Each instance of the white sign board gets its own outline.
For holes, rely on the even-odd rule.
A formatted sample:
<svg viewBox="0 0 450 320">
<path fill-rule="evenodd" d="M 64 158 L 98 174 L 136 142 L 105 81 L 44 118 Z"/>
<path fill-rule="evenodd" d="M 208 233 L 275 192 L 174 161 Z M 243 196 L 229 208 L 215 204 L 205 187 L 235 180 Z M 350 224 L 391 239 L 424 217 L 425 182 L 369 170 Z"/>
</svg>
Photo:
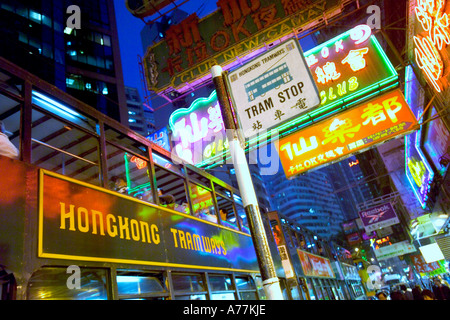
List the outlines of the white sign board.
<svg viewBox="0 0 450 320">
<path fill-rule="evenodd" d="M 246 139 L 259 133 L 273 129 L 281 124 L 315 108 L 321 103 L 316 85 L 308 67 L 297 39 L 293 38 L 270 50 L 239 68 L 229 73 L 228 78 L 233 104 Z"/>
<path fill-rule="evenodd" d="M 414 245 L 409 243 L 410 242 L 406 240 L 401 242 L 400 242 L 384 247 L 374 250 L 374 252 L 377 258 L 377 260 L 383 260 L 402 255 L 415 252 L 416 250 L 415 246 Z"/>
</svg>

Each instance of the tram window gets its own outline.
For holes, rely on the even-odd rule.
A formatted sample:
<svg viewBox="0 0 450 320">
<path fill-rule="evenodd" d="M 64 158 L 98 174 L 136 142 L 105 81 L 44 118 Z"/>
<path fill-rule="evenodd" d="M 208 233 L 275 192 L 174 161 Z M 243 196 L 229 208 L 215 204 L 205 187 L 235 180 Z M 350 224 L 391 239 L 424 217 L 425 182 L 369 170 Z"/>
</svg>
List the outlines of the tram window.
<svg viewBox="0 0 450 320">
<path fill-rule="evenodd" d="M 117 271 L 117 282 L 119 298 L 122 299 L 163 299 L 169 295 L 164 284 L 164 280 L 162 274 L 155 274 L 143 272 Z"/>
<path fill-rule="evenodd" d="M 294 248 L 299 248 L 299 245 L 297 237 L 297 233 L 293 230 L 291 228 L 290 232 L 292 239 L 292 243 L 293 241 Z"/>
<path fill-rule="evenodd" d="M 236 285 L 238 289 L 240 298 L 242 300 L 257 300 L 256 286 L 254 280 L 250 277 L 236 277 Z"/>
<path fill-rule="evenodd" d="M 241 225 L 242 231 L 248 234 L 250 234 L 250 231 L 247 216 L 244 209 L 241 205 L 235 204 L 238 218 L 239 217 Z"/>
<path fill-rule="evenodd" d="M 150 202 L 154 202 L 151 190 L 151 186 L 148 171 L 149 170 L 148 161 L 136 155 L 127 152 L 108 143 L 106 144 L 107 156 L 107 165 L 110 189 L 127 195 L 133 196 L 144 201 Z"/>
<path fill-rule="evenodd" d="M 267 296 L 266 295 L 263 287 L 262 278 L 260 276 L 256 276 L 255 278 L 255 282 L 257 287 L 257 290 L 260 300 L 267 300 Z"/>
<path fill-rule="evenodd" d="M 68 275 L 65 267 L 45 267 L 33 273 L 28 283 L 27 300 L 107 300 L 107 281 L 106 270 L 102 269 L 86 268 L 80 268 L 81 274 L 80 283 L 80 288 L 68 288 L 67 283 Z"/>
<path fill-rule="evenodd" d="M 217 216 L 215 210 L 212 194 L 209 190 L 197 184 L 189 183 L 190 189 L 191 200 L 193 209 L 193 216 L 212 222 L 217 223 Z"/>
<path fill-rule="evenodd" d="M 106 140 L 114 143 L 132 152 L 141 157 L 148 158 L 148 148 L 144 145 L 135 140 L 134 140 L 129 137 L 106 125 L 105 126 L 105 134 Z"/>
<path fill-rule="evenodd" d="M 8 273 L 6 269 L 1 265 L 0 266 L 0 300 L 11 300 L 15 299 L 15 293 L 17 288 L 17 284 L 13 273 Z"/>
<path fill-rule="evenodd" d="M 173 172 L 182 176 L 184 176 L 184 174 L 183 167 L 175 164 L 170 160 L 152 151 L 152 155 L 154 163 L 159 165 L 161 167 L 165 168 L 165 169 Z"/>
<path fill-rule="evenodd" d="M 280 287 L 284 300 L 289 300 L 289 295 L 288 297 L 286 282 L 284 278 L 279 278 L 279 281 Z M 294 296 L 298 299 L 298 295 Z M 297 292 L 296 295 L 298 292 L 297 290 Z"/>
<path fill-rule="evenodd" d="M 226 188 L 219 185 L 215 183 L 214 184 L 214 188 L 215 192 L 219 194 L 223 197 L 225 197 L 231 199 L 232 199 L 231 192 L 231 191 Z"/>
<path fill-rule="evenodd" d="M 187 171 L 189 179 L 196 182 L 204 185 L 208 187 L 212 186 L 211 185 L 210 179 L 188 168 L 187 167 Z"/>
<path fill-rule="evenodd" d="M 4 133 L 8 137 L 11 142 L 17 149 L 17 154 L 20 149 L 20 113 L 21 107 L 19 103 L 11 99 L 4 95 L 0 94 L 0 119 L 3 123 L 5 131 Z M 8 153 L 8 156 L 12 156 L 14 155 Z M 5 155 L 2 151 L 0 154 Z"/>
<path fill-rule="evenodd" d="M 41 112 L 33 109 L 32 114 L 32 139 L 31 162 L 36 165 L 54 172 L 79 180 L 96 185 L 100 185 L 99 154 L 99 145 L 97 137 L 76 128 L 72 125 L 68 124 Z"/>
<path fill-rule="evenodd" d="M 229 275 L 209 275 L 209 281 L 212 291 L 225 291 L 234 290 L 234 286 Z"/>
<path fill-rule="evenodd" d="M 211 300 L 235 300 L 235 295 L 234 286 L 229 275 L 209 275 L 209 281 L 212 293 L 211 294 Z"/>
<path fill-rule="evenodd" d="M 7 72 L 1 69 L 0 74 L 0 81 L 2 90 L 6 91 L 18 97 L 22 96 L 23 80 L 18 78 Z"/>
<path fill-rule="evenodd" d="M 169 195 L 173 196 L 175 203 L 160 204 L 163 206 L 165 206 L 177 211 L 185 213 L 190 214 L 186 189 L 185 183 L 185 179 L 155 164 L 155 170 L 157 187 L 163 195 Z"/>
<path fill-rule="evenodd" d="M 314 291 L 314 287 L 312 281 L 311 277 L 310 279 L 309 277 L 306 281 L 307 285 L 307 287 L 309 291 L 310 300 L 316 300 L 315 292 Z"/>
<path fill-rule="evenodd" d="M 32 90 L 32 103 L 37 106 L 45 110 L 50 114 L 56 115 L 58 117 L 64 119 L 68 123 L 75 124 L 84 129 L 92 133 L 97 134 L 97 123 L 94 119 L 87 115 L 82 113 L 71 106 L 61 102 L 49 95 Z"/>
<path fill-rule="evenodd" d="M 322 292 L 321 283 L 320 285 L 319 279 L 313 279 L 314 286 L 316 290 L 318 300 L 324 300 Z"/>
<path fill-rule="evenodd" d="M 221 222 L 223 226 L 231 228 L 235 230 L 239 230 L 239 229 L 236 222 L 236 217 L 232 201 L 218 195 L 216 195 L 217 202 L 219 213 L 221 220 Z"/>
<path fill-rule="evenodd" d="M 206 300 L 206 293 L 207 291 L 205 283 L 201 274 L 172 274 L 172 280 L 173 286 L 175 293 L 175 300 Z"/>
</svg>

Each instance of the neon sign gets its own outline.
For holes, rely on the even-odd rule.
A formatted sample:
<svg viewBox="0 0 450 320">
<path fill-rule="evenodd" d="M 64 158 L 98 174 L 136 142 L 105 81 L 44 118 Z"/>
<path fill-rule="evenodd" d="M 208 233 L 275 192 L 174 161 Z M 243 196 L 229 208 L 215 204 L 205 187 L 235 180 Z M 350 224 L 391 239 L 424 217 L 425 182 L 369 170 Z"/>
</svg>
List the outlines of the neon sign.
<svg viewBox="0 0 450 320">
<path fill-rule="evenodd" d="M 428 199 L 429 185 L 435 175 L 420 148 L 420 132 L 415 132 L 406 137 L 405 138 L 405 172 L 414 192 L 423 209 L 426 207 L 426 200 Z M 420 117 L 420 111 L 417 116 Z"/>
<path fill-rule="evenodd" d="M 389 237 L 390 236 L 386 236 L 386 237 L 380 239 L 376 239 L 375 241 L 376 245 L 375 244 L 375 249 L 379 249 L 381 245 L 383 247 L 388 245 L 392 245 L 392 243 Z"/>
<path fill-rule="evenodd" d="M 320 94 L 322 106 L 333 107 L 346 103 L 370 91 L 372 87 L 375 83 L 383 85 L 396 78 L 396 72 L 381 49 L 379 44 L 375 37 L 371 35 L 371 29 L 366 25 L 360 25 L 343 34 L 330 40 L 319 46 L 305 53 L 305 58 L 316 81 Z M 391 79 L 385 83 L 384 79 Z"/>
<path fill-rule="evenodd" d="M 359 160 L 357 159 L 358 160 L 349 162 L 349 167 L 351 167 L 355 166 L 359 164 Z"/>
<path fill-rule="evenodd" d="M 267 44 L 286 37 L 292 37 L 292 31 L 304 27 L 309 23 L 326 15 L 330 18 L 342 5 L 342 0 L 315 0 L 301 1 L 267 0 L 242 1 L 218 0 L 217 5 L 218 9 L 207 16 L 200 19 L 195 12 L 179 23 L 174 25 L 170 25 L 159 42 L 147 48 L 144 58 L 145 73 L 149 91 L 161 92 L 169 88 L 183 91 L 187 83 L 192 84 L 204 81 L 209 77 L 211 67 L 215 65 L 225 66 L 242 62 L 236 60 L 243 58 L 247 59 L 257 50 L 264 49 Z"/>
<path fill-rule="evenodd" d="M 169 135 L 167 127 L 163 127 L 163 128 L 155 132 L 148 136 L 146 138 L 150 140 L 159 146 L 165 149 L 170 152 L 171 150 Z"/>
<path fill-rule="evenodd" d="M 147 165 L 147 161 L 144 160 L 138 157 L 134 156 L 132 156 L 130 160 L 130 162 L 134 162 L 135 163 L 137 168 L 140 169 L 142 169 L 146 167 Z"/>
<path fill-rule="evenodd" d="M 278 151 L 287 179 L 310 170 L 340 159 L 357 151 L 362 150 L 396 136 L 412 130 L 417 121 L 403 97 L 401 91 L 397 89 L 359 106 L 338 114 L 334 117 L 280 139 Z"/>
<path fill-rule="evenodd" d="M 419 201 L 422 207 L 425 208 L 426 206 L 427 195 L 429 190 L 429 182 L 434 178 L 434 173 L 425 157 L 420 147 L 421 143 L 422 127 L 420 127 L 418 131 L 405 136 L 405 174 L 413 190 L 416 197 Z M 419 120 L 423 112 L 423 99 L 417 89 L 420 85 L 411 67 L 407 67 L 405 75 L 405 93 L 406 101 Z"/>
<path fill-rule="evenodd" d="M 177 156 L 191 164 L 196 164 L 200 163 L 206 159 L 211 159 L 228 149 L 228 142 L 226 138 L 226 133 L 219 104 L 218 104 L 216 92 L 214 90 L 208 98 L 200 98 L 195 100 L 190 107 L 176 110 L 169 118 L 169 125 L 172 131 L 173 152 L 175 152 Z"/>
<path fill-rule="evenodd" d="M 414 9 L 416 18 L 420 23 L 422 28 L 425 32 L 425 36 L 417 35 L 413 37 L 415 48 L 414 52 L 416 61 L 418 66 L 424 73 L 437 92 L 441 92 L 443 90 L 441 80 L 444 74 L 444 62 L 440 52 L 446 45 L 450 44 L 450 21 L 448 15 L 445 11 L 446 7 L 446 0 L 418 0 L 417 5 Z"/>
<path fill-rule="evenodd" d="M 382 49 L 376 37 L 371 34 L 371 29 L 365 25 L 360 25 L 304 53 L 305 59 L 314 78 L 320 94 L 321 105 L 315 109 L 285 123 L 277 127 L 280 137 L 287 136 L 300 127 L 305 127 L 323 118 L 339 112 L 340 108 L 344 105 L 349 107 L 354 106 L 379 94 L 389 91 L 398 85 L 398 74 Z M 249 150 L 259 147 L 259 141 L 270 142 L 271 138 L 261 133 L 258 137 L 249 139 Z"/>
</svg>

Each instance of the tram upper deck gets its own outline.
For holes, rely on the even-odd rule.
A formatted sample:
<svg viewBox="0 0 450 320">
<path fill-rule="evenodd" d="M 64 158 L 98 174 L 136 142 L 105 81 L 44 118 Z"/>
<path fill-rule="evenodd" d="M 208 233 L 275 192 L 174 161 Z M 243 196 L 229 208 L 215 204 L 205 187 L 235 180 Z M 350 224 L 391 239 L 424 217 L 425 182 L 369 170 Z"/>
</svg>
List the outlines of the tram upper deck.
<svg viewBox="0 0 450 320">
<path fill-rule="evenodd" d="M 8 138 L 20 151 L 18 160 L 0 156 L 0 258 L 3 295 L 20 299 L 59 298 L 73 298 L 74 291 L 67 291 L 67 283 L 60 284 L 61 279 L 67 279 L 66 269 L 70 264 L 80 268 L 88 289 L 77 292 L 81 296 L 98 297 L 100 289 L 109 298 L 134 297 L 135 293 L 121 293 L 120 288 L 138 279 L 157 280 L 160 286 L 146 296 L 164 298 L 200 297 L 213 298 L 212 284 L 220 273 L 224 293 L 240 298 L 239 286 L 247 288 L 258 297 L 254 280 L 259 272 L 256 255 L 238 190 L 202 170 L 190 165 L 119 123 L 5 60 L 0 57 L 0 118 L 5 125 Z M 187 281 L 198 285 L 194 295 L 177 290 L 176 286 Z M 144 275 L 136 278 L 127 278 L 131 273 Z M 104 281 L 106 286 L 94 286 Z M 89 296 L 91 288 L 96 295 Z M 181 280 L 173 284 L 177 276 Z M 52 280 L 59 285 L 51 286 Z"/>
</svg>

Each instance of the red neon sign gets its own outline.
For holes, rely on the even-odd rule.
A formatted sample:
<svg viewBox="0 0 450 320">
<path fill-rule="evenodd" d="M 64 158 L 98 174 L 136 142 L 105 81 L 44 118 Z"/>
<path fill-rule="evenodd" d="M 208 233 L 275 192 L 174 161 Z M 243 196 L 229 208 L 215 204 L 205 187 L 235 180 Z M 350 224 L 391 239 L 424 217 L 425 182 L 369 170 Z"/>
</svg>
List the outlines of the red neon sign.
<svg viewBox="0 0 450 320">
<path fill-rule="evenodd" d="M 138 157 L 134 156 L 130 159 L 130 162 L 134 162 L 136 165 L 138 169 L 142 169 L 146 167 L 147 166 L 147 162 L 144 160 Z"/>
<path fill-rule="evenodd" d="M 444 66 L 443 60 L 439 50 L 443 50 L 444 46 L 450 44 L 450 21 L 447 13 L 445 13 L 446 0 L 418 0 L 418 4 L 415 8 L 415 14 L 423 29 L 427 33 L 425 37 L 419 36 L 414 36 L 415 50 L 415 56 L 418 66 L 425 74 L 433 86 L 438 92 L 442 92 L 442 87 L 439 81 L 443 76 Z"/>
</svg>

